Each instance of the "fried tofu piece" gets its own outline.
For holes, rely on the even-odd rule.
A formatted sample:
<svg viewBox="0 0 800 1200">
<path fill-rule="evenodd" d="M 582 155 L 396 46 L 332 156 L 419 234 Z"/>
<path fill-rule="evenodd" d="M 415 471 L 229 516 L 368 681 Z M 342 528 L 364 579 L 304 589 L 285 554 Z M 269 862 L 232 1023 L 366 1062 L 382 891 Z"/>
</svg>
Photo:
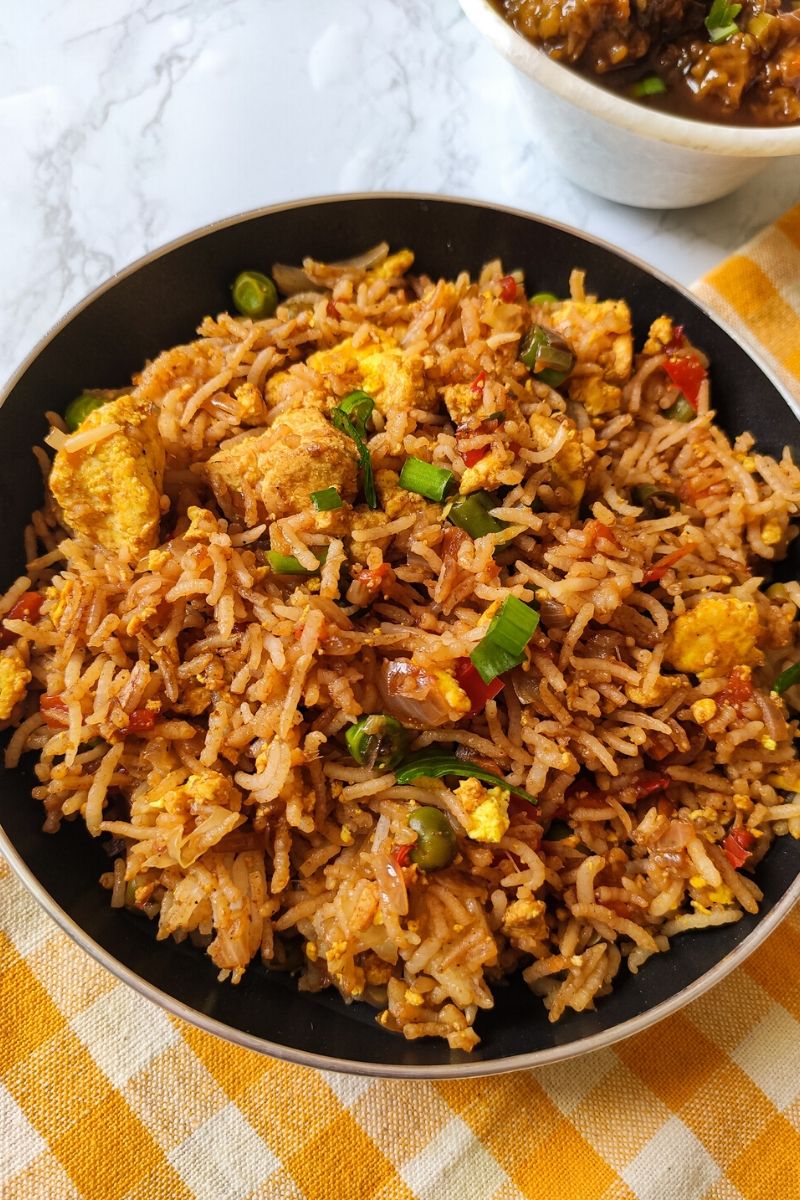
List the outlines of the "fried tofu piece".
<svg viewBox="0 0 800 1200">
<path fill-rule="evenodd" d="M 389 336 L 381 333 L 378 339 L 355 348 L 349 338 L 331 348 L 320 350 L 309 356 L 307 364 L 327 381 L 338 385 L 335 390 L 338 397 L 341 392 L 341 385 L 352 390 L 363 389 L 374 399 L 377 410 L 386 418 L 394 412 L 408 412 L 413 409 L 435 410 L 437 404 L 435 395 L 426 386 L 421 356 L 408 354 Z"/>
<path fill-rule="evenodd" d="M 630 309 L 624 300 L 565 300 L 556 305 L 549 305 L 542 315 L 543 323 L 566 339 L 575 354 L 577 371 L 567 384 L 570 398 L 582 404 L 591 416 L 599 417 L 617 410 L 622 400 L 622 385 L 631 377 L 633 361 L 633 344 Z"/>
<path fill-rule="evenodd" d="M 552 479 L 552 486 L 566 489 L 572 506 L 578 506 L 584 494 L 588 472 L 588 465 L 585 461 L 583 448 L 576 428 L 573 422 L 566 418 L 556 419 L 548 415 L 535 413 L 529 417 L 529 424 L 536 449 L 543 452 L 552 442 L 562 425 L 567 427 L 566 440 L 553 458 L 549 462 Z"/>
<path fill-rule="evenodd" d="M 495 844 L 500 842 L 508 829 L 510 823 L 508 814 L 509 794 L 506 789 L 499 787 L 488 788 L 473 777 L 460 782 L 456 790 L 456 795 L 466 814 L 465 831 L 468 837 L 473 840 Z"/>
<path fill-rule="evenodd" d="M 353 502 L 357 491 L 357 452 L 353 440 L 333 427 L 321 413 L 314 409 L 295 409 L 282 414 L 269 429 L 254 435 L 244 435 L 224 443 L 219 450 L 205 465 L 205 473 L 224 512 L 231 517 L 246 517 L 247 509 L 243 490 L 248 490 L 254 498 L 261 518 L 272 519 L 311 510 L 310 493 L 334 486 L 345 502 Z"/>
<path fill-rule="evenodd" d="M 52 493 L 61 510 L 64 523 L 76 534 L 127 560 L 137 559 L 157 545 L 165 455 L 155 412 L 150 405 L 123 395 L 90 413 L 78 429 L 81 434 L 107 426 L 113 428 L 110 434 L 72 453 L 65 447 L 57 452 L 49 480 Z"/>
<path fill-rule="evenodd" d="M 675 619 L 671 627 L 665 659 L 677 670 L 697 675 L 701 679 L 729 674 L 734 666 L 759 663 L 762 657 L 757 648 L 759 625 L 757 608 L 753 602 L 730 596 L 710 595 L 703 597 L 695 607 Z"/>
<path fill-rule="evenodd" d="M 31 672 L 16 647 L 10 646 L 0 656 L 0 722 L 9 720 L 15 707 L 24 697 L 28 686 L 32 678 Z"/>
<path fill-rule="evenodd" d="M 662 315 L 651 323 L 647 339 L 643 348 L 643 353 L 648 357 L 663 353 L 674 337 L 674 326 L 672 320 L 667 315 Z"/>
</svg>

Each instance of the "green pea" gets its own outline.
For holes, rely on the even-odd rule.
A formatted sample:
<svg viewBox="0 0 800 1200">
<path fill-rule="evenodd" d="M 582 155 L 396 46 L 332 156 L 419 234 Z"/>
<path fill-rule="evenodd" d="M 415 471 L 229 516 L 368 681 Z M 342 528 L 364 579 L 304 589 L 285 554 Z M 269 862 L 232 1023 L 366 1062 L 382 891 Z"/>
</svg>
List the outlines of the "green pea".
<svg viewBox="0 0 800 1200">
<path fill-rule="evenodd" d="M 271 278 L 258 271 L 243 271 L 236 277 L 231 290 L 234 305 L 239 313 L 253 319 L 261 319 L 273 315 L 277 307 L 278 299 L 276 287 Z"/>
<path fill-rule="evenodd" d="M 408 820 L 409 827 L 417 833 L 417 841 L 410 856 L 411 861 L 424 871 L 435 870 L 445 867 L 452 861 L 456 851 L 456 839 L 455 834 L 445 814 L 434 806 L 423 806 L 412 811 Z"/>
<path fill-rule="evenodd" d="M 76 431 L 90 413 L 98 408 L 103 406 L 106 402 L 102 397 L 88 393 L 82 393 L 70 402 L 65 411 L 64 417 L 66 425 L 71 432 Z"/>
<path fill-rule="evenodd" d="M 400 763 L 404 756 L 410 740 L 409 732 L 393 717 L 381 714 L 371 714 L 361 718 L 347 729 L 345 739 L 353 759 L 359 764 L 381 771 L 390 771 Z"/>
<path fill-rule="evenodd" d="M 537 305 L 546 304 L 559 303 L 559 298 L 554 294 L 550 292 L 539 292 L 530 297 L 529 303 L 530 305 L 537 304 Z"/>
</svg>

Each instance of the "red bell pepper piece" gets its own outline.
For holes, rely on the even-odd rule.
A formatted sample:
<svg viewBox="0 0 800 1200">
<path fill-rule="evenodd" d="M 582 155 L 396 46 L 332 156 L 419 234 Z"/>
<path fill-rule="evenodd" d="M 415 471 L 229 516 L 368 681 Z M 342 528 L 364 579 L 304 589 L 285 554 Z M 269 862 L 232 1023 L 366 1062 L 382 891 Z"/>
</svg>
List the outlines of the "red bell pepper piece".
<svg viewBox="0 0 800 1200">
<path fill-rule="evenodd" d="M 488 684 L 484 682 L 469 658 L 462 658 L 457 661 L 454 670 L 456 680 L 469 699 L 472 706 L 469 715 L 473 716 L 482 711 L 488 701 L 498 695 L 505 685 L 501 677 L 496 677 Z"/>
<path fill-rule="evenodd" d="M 723 849 L 730 865 L 736 869 L 741 868 L 751 856 L 749 848 L 755 840 L 754 834 L 742 826 L 731 831 L 723 841 Z"/>
<path fill-rule="evenodd" d="M 691 355 L 669 356 L 664 365 L 664 369 L 669 378 L 680 390 L 690 405 L 697 410 L 697 399 L 700 387 L 707 375 L 706 369 L 698 359 Z"/>
<path fill-rule="evenodd" d="M 392 852 L 392 856 L 398 867 L 402 868 L 406 867 L 409 863 L 410 854 L 414 848 L 414 843 L 409 843 L 396 846 Z"/>
</svg>

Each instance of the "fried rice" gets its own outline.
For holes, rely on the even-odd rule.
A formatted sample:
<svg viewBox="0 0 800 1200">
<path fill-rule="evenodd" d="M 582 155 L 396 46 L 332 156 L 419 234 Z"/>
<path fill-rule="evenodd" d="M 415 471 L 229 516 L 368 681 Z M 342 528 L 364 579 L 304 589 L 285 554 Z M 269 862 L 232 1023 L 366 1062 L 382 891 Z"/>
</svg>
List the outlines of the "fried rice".
<svg viewBox="0 0 800 1200">
<path fill-rule="evenodd" d="M 489 262 L 478 278 L 434 279 L 412 273 L 413 254 L 383 250 L 354 266 L 304 262 L 304 287 L 267 318 L 205 317 L 193 343 L 164 350 L 123 390 L 93 393 L 101 404 L 71 433 L 57 413 L 39 459 L 47 498 L 24 533 L 28 571 L 1 598 L 0 728 L 8 727 L 7 768 L 31 751 L 48 834 L 74 818 L 108 843 L 110 904 L 150 917 L 158 939 L 190 939 L 209 956 L 221 979 L 236 983 L 253 960 L 295 973 L 301 991 L 335 987 L 345 1000 L 371 1003 L 385 1029 L 471 1050 L 479 1011 L 493 1007 L 492 985 L 519 971 L 551 1021 L 595 1006 L 622 972 L 636 972 L 680 933 L 737 921 L 763 898 L 752 872 L 777 835 L 800 836 L 793 679 L 775 691 L 777 677 L 797 660 L 798 583 L 768 584 L 771 565 L 785 556 L 800 503 L 800 474 L 787 449 L 779 461 L 760 454 L 746 432 L 732 442 L 714 422 L 706 356 L 666 314 L 636 350 L 627 303 L 585 295 L 583 273 L 572 271 L 570 300 L 529 294 L 522 273 Z M 540 618 L 520 655 L 486 682 L 472 657 L 511 596 Z M 353 753 L 347 733 L 365 715 L 391 716 L 404 730 L 403 763 Z M 572 357 L 568 377 L 545 382 L 519 355 L 532 323 L 557 332 Z M 413 814 L 433 808 L 444 817 L 450 849 L 438 866 L 426 860 Z M 441 468 L 446 493 L 436 500 L 400 485 L 409 458 Z M 337 414 L 355 391 L 373 402 L 360 440 Z M 456 501 L 479 495 L 490 532 L 455 524 Z M 435 751 L 451 767 L 403 772 Z M 311 500 L 335 487 L 332 509 Z"/>
</svg>

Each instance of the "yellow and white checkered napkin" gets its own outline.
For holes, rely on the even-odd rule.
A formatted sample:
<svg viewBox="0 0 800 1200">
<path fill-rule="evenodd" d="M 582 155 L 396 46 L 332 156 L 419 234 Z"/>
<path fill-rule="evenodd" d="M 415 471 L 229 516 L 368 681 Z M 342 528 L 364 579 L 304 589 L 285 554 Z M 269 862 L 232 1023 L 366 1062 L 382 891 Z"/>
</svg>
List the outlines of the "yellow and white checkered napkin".
<svg viewBox="0 0 800 1200">
<path fill-rule="evenodd" d="M 350 1077 L 292 1066 L 234 1047 L 164 1014 L 91 961 L 42 913 L 0 859 L 0 1196 L 9 1200 L 520 1200 L 799 1200 L 800 1184 L 800 912 L 795 912 L 737 972 L 682 1013 L 619 1045 L 567 1063 L 493 1079 L 405 1083 Z M 752 341 L 800 399 L 800 205 L 699 284 L 699 294 Z"/>
</svg>

